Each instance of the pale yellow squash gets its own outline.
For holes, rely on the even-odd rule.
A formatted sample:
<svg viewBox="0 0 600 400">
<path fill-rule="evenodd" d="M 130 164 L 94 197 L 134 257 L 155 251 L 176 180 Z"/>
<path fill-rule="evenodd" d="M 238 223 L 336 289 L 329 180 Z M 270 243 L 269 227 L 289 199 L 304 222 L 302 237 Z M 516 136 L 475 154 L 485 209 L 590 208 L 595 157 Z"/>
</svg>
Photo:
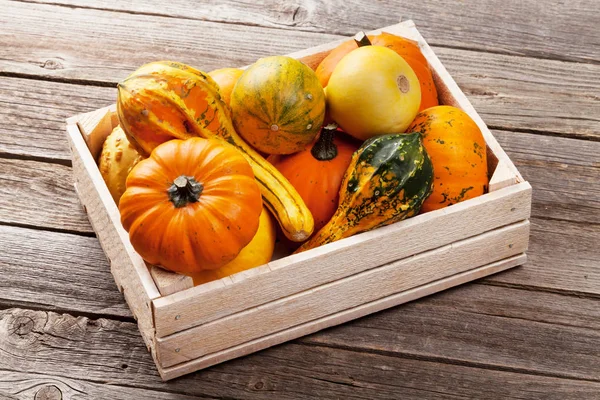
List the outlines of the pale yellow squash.
<svg viewBox="0 0 600 400">
<path fill-rule="evenodd" d="M 327 104 L 332 118 L 337 122 L 344 131 L 360 140 L 365 140 L 378 135 L 404 132 L 418 112 L 421 100 L 421 92 L 419 80 L 409 64 L 397 53 L 385 47 L 377 46 L 365 46 L 354 50 L 341 59 L 333 71 L 326 89 Z"/>
</svg>

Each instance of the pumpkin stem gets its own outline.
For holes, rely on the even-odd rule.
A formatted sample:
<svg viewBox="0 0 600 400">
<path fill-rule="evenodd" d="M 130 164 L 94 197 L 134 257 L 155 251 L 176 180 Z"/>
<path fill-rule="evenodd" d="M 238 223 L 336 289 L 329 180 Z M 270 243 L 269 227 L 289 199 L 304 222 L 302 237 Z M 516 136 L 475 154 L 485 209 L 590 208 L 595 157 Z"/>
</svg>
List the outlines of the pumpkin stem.
<svg viewBox="0 0 600 400">
<path fill-rule="evenodd" d="M 337 124 L 333 123 L 327 125 L 322 128 L 319 138 L 312 148 L 311 153 L 316 160 L 323 161 L 328 161 L 333 159 L 337 156 L 338 152 L 337 147 L 333 141 L 337 128 Z"/>
<path fill-rule="evenodd" d="M 368 46 L 372 44 L 365 33 L 362 31 L 357 33 L 354 37 L 354 41 L 355 41 L 358 47 Z"/>
<path fill-rule="evenodd" d="M 174 205 L 177 208 L 183 207 L 190 203 L 197 202 L 203 190 L 203 185 L 195 180 L 195 178 L 189 176 L 181 175 L 176 178 L 170 188 L 167 190 L 169 199 Z"/>
</svg>

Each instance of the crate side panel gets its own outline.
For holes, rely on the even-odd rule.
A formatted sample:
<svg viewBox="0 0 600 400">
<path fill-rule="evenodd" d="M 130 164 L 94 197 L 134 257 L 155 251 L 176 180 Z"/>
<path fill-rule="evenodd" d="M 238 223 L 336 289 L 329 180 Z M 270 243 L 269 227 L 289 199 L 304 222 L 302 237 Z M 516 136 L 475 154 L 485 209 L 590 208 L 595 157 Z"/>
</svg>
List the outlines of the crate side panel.
<svg viewBox="0 0 600 400">
<path fill-rule="evenodd" d="M 76 125 L 67 125 L 68 137 L 72 152 L 74 178 L 79 197 L 86 210 L 91 223 L 111 266 L 111 271 L 120 290 L 124 292 L 125 299 L 137 320 L 143 337 L 148 347 L 153 346 L 154 336 L 154 327 L 151 301 L 159 296 L 158 292 L 142 259 L 133 250 L 126 247 L 122 237 L 124 233 L 118 221 L 118 211 L 105 185 L 99 185 L 97 181 L 102 179 L 94 161 Z"/>
<path fill-rule="evenodd" d="M 527 258 L 525 254 L 519 254 L 511 257 L 421 286 L 385 297 L 377 300 L 312 321 L 263 337 L 211 354 L 169 367 L 158 367 L 163 380 L 168 380 L 239 357 L 247 355 L 297 338 L 377 312 L 408 302 L 478 279 L 524 264 Z"/>
<path fill-rule="evenodd" d="M 527 183 L 523 183 L 463 202 L 447 208 L 420 215 L 402 222 L 361 234 L 302 253 L 274 261 L 263 267 L 246 271 L 239 280 L 237 275 L 154 300 L 157 336 L 162 337 L 190 327 L 200 325 L 252 307 L 257 306 L 403 258 L 432 249 L 512 223 L 529 218 L 531 206 L 531 186 Z"/>
<path fill-rule="evenodd" d="M 162 366 L 166 367 L 228 348 L 313 320 L 370 302 L 386 296 L 416 287 L 524 252 L 527 248 L 529 233 L 529 221 L 522 221 L 517 223 L 410 257 L 293 295 L 216 321 L 159 339 L 158 356 Z"/>
</svg>

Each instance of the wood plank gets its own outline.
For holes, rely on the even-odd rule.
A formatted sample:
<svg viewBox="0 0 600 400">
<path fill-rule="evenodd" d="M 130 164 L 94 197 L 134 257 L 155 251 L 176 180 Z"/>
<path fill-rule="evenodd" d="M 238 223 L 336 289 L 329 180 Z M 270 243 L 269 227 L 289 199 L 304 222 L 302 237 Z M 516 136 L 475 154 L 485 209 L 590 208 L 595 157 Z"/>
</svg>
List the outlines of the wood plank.
<svg viewBox="0 0 600 400">
<path fill-rule="evenodd" d="M 434 48 L 437 55 L 490 128 L 501 128 L 507 130 L 514 130 L 557 133 L 574 137 L 600 140 L 598 126 L 600 122 L 600 80 L 596 79 L 600 72 L 600 65 L 580 64 L 493 54 L 486 54 L 454 49 Z"/>
<path fill-rule="evenodd" d="M 558 220 L 546 220 L 533 218 L 531 226 L 531 234 L 528 255 L 528 261 L 523 267 L 489 278 L 491 282 L 551 290 L 558 290 L 585 295 L 600 296 L 600 254 L 597 247 L 600 242 L 600 224 L 576 224 Z"/>
<path fill-rule="evenodd" d="M 147 0 L 140 0 L 124 2 L 117 0 L 102 0 L 93 4 L 95 8 L 199 20 L 268 27 L 337 34 L 350 36 L 361 30 L 368 30 L 395 23 L 401 18 L 414 20 L 425 35 L 431 37 L 431 43 L 440 46 L 455 47 L 556 59 L 595 62 L 600 61 L 600 49 L 595 28 L 598 24 L 597 5 L 593 0 L 578 1 L 576 5 L 560 2 L 546 3 L 492 0 L 469 3 L 458 0 L 451 0 L 444 3 L 443 13 L 435 0 L 403 3 L 401 8 L 393 2 L 379 2 L 376 6 L 370 6 L 358 0 L 303 0 L 291 4 L 275 0 L 265 0 L 253 2 L 242 2 L 231 0 L 220 1 L 212 0 L 194 4 L 181 0 L 158 4 Z M 36 0 L 42 2 L 82 7 L 90 7 L 84 0 Z"/>
<path fill-rule="evenodd" d="M 262 267 L 256 268 L 175 294 L 154 300 L 154 306 L 157 337 L 162 337 L 195 326 L 296 293 L 357 273 L 485 232 L 501 226 L 529 218 L 531 187 L 526 183 L 521 183 L 444 209 L 417 216 L 398 223 L 333 243 L 302 253 L 271 262 Z M 473 227 L 472 220 L 482 221 Z"/>
<path fill-rule="evenodd" d="M 596 381 L 600 380 L 600 355 L 596 350 L 600 344 L 600 333 L 598 329 L 599 299 L 582 299 L 564 295 L 470 284 L 382 313 L 366 317 L 351 324 L 340 326 L 302 340 L 303 343 L 320 344 L 345 348 L 366 350 L 383 354 L 404 357 L 412 357 L 491 366 L 505 369 Z"/>
<path fill-rule="evenodd" d="M 68 310 L 73 313 L 131 318 L 131 313 L 117 289 L 107 263 L 106 257 L 100 247 L 97 239 L 83 236 L 5 226 L 0 225 L 0 248 L 11 251 L 0 251 L 0 268 L 2 275 L 0 282 L 0 303 L 4 308 L 17 305 L 26 306 L 34 305 L 37 309 L 54 310 Z"/>
<path fill-rule="evenodd" d="M 311 397 L 326 399 L 372 399 L 376 396 L 386 399 L 412 399 L 483 398 L 562 400 L 573 394 L 579 399 L 594 399 L 600 389 L 600 382 L 569 379 L 503 371 L 466 365 L 457 365 L 324 347 L 298 342 L 280 346 L 166 383 L 160 382 L 151 359 L 141 342 L 136 326 L 132 323 L 112 321 L 103 319 L 94 320 L 38 311 L 13 309 L 0 311 L 0 348 L 3 352 L 0 369 L 17 371 L 21 374 L 49 375 L 63 382 L 86 380 L 85 385 L 109 382 L 114 390 L 126 390 L 122 386 L 169 392 L 175 394 L 194 396 L 284 400 Z M 549 303 L 567 309 L 591 300 L 567 297 L 566 303 L 555 301 L 560 295 L 550 294 Z M 522 339 L 532 345 L 544 347 L 535 335 L 525 334 Z M 584 340 L 576 340 L 571 346 L 580 352 L 589 350 Z M 310 337 L 315 339 L 335 330 L 330 330 Z M 538 356 L 530 361 L 534 366 L 543 356 Z M 568 328 L 556 325 L 559 334 Z M 396 308 L 399 315 L 408 306 Z M 579 357 L 573 354 L 566 362 Z M 6 381 L 0 371 L 0 382 Z M 345 326 L 357 325 L 361 320 Z M 385 316 L 390 311 L 375 315 Z M 507 288 L 499 288 L 501 294 Z"/>
<path fill-rule="evenodd" d="M 105 383 L 90 382 L 82 379 L 74 379 L 52 374 L 39 374 L 0 370 L 0 400 L 3 394 L 12 395 L 19 399 L 52 400 L 88 398 L 95 399 L 127 400 L 134 399 L 163 400 L 173 399 L 190 400 L 199 398 L 169 392 L 148 390 L 114 385 Z"/>
<path fill-rule="evenodd" d="M 348 277 L 267 303 L 215 321 L 162 338 L 157 339 L 157 356 L 162 367 L 167 367 L 226 349 L 278 332 L 378 300 L 429 284 L 521 253 L 526 250 L 529 234 L 529 222 L 525 221 L 457 242 Z M 300 329 L 294 336 L 301 336 L 304 332 Z M 245 326 L 241 330 L 235 328 Z"/>
<path fill-rule="evenodd" d="M 78 79 L 113 85 L 145 62 L 168 58 L 189 63 L 203 70 L 250 64 L 260 57 L 276 54 L 283 54 L 340 39 L 340 35 L 327 35 L 307 32 L 280 30 L 180 19 L 176 25 L 171 24 L 174 19 L 148 15 L 136 15 L 97 10 L 11 2 L 9 11 L 0 16 L 0 21 L 15 35 L 6 38 L 7 46 L 0 47 L 0 72 L 58 79 Z M 439 47 L 434 46 L 434 50 L 465 92 L 482 117 L 490 126 L 508 129 L 547 131 L 581 137 L 598 138 L 597 124 L 600 120 L 598 102 L 600 65 L 595 65 L 536 59 Z M 425 30 L 424 37 L 430 41 L 446 35 L 447 31 L 428 34 Z M 50 28 L 53 41 L 40 41 L 37 37 L 47 33 Z M 100 49 L 95 42 L 98 35 L 103 37 L 105 47 Z M 49 65 L 60 66 L 55 69 L 42 68 L 49 61 Z M 40 24 L 40 20 L 61 22 Z M 385 26 L 387 22 L 381 21 L 378 27 Z M 556 82 L 556 76 L 562 77 L 560 82 Z"/>
<path fill-rule="evenodd" d="M 110 104 L 116 100 L 116 88 L 76 85 L 72 84 L 5 77 L 0 77 L 0 154 L 8 154 L 23 157 L 35 157 L 43 159 L 59 160 L 64 163 L 70 162 L 70 154 L 67 141 L 64 133 L 65 119 L 71 116 L 90 111 Z"/>
<path fill-rule="evenodd" d="M 534 188 L 533 192 L 532 215 L 544 218 L 552 218 L 587 223 L 600 224 L 600 156 L 600 143 L 562 138 L 495 130 L 493 133 L 525 178 Z"/>
<path fill-rule="evenodd" d="M 67 131 L 69 142 L 73 156 L 73 170 L 76 190 L 82 203 L 86 209 L 89 217 L 111 266 L 111 272 L 120 291 L 122 291 L 125 299 L 133 315 L 136 319 L 143 338 L 149 350 L 154 354 L 155 323 L 151 303 L 153 299 L 158 298 L 160 294 L 153 280 L 143 259 L 136 253 L 128 239 L 128 234 L 121 225 L 119 211 L 90 153 L 77 125 L 67 124 Z"/>
<path fill-rule="evenodd" d="M 35 161 L 0 158 L 0 223 L 32 226 L 43 228 L 72 232 L 89 233 L 94 232 L 82 207 L 73 189 L 73 181 L 71 168 L 66 166 Z"/>
</svg>

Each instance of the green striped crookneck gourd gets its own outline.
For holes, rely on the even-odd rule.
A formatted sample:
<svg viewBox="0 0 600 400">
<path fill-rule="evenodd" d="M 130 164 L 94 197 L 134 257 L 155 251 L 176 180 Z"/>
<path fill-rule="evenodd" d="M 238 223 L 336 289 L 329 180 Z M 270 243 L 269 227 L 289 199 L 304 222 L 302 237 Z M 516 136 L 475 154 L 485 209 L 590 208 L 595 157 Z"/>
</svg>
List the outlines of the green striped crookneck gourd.
<svg viewBox="0 0 600 400">
<path fill-rule="evenodd" d="M 366 141 L 354 154 L 341 185 L 339 206 L 330 221 L 307 242 L 296 251 L 301 252 L 363 232 L 393 223 L 415 215 L 419 212 L 422 204 L 432 191 L 433 185 L 433 166 L 423 145 L 420 133 L 392 134 L 374 137 Z"/>
<path fill-rule="evenodd" d="M 313 217 L 294 187 L 269 163 L 240 137 L 233 127 L 230 108 L 221 98 L 218 87 L 211 77 L 204 73 L 184 64 L 170 61 L 159 61 L 144 65 L 118 85 L 117 111 L 120 124 L 131 142 L 142 155 L 147 157 L 157 145 L 173 139 L 187 139 L 192 137 L 219 138 L 236 147 L 251 165 L 265 204 L 278 221 L 286 237 L 294 241 L 304 241 L 311 235 L 314 228 Z"/>
</svg>

